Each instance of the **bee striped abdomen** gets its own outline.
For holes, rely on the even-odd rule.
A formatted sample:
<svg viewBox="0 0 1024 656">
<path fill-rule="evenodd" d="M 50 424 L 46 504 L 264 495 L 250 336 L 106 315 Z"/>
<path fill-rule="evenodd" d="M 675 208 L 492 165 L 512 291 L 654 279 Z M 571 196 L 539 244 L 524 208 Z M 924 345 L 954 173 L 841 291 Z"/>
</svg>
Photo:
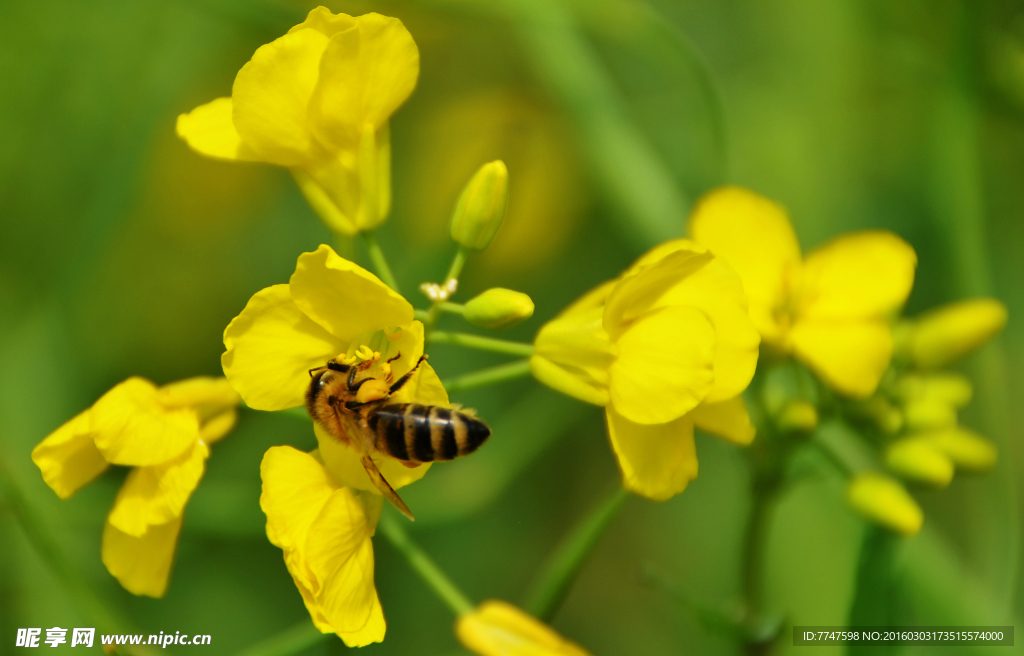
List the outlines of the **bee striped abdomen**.
<svg viewBox="0 0 1024 656">
<path fill-rule="evenodd" d="M 369 425 L 377 439 L 377 448 L 398 459 L 419 462 L 430 462 L 436 460 L 448 460 L 472 453 L 490 436 L 490 429 L 476 417 L 448 408 L 408 403 L 385 405 L 376 410 L 368 420 Z"/>
</svg>

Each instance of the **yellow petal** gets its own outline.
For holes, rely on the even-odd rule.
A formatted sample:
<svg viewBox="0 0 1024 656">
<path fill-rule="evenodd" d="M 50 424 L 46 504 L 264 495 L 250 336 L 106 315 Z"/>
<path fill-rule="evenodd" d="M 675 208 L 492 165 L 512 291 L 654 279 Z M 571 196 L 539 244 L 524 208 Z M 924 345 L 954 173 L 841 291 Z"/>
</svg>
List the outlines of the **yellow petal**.
<svg viewBox="0 0 1024 656">
<path fill-rule="evenodd" d="M 856 475 L 850 482 L 847 489 L 847 501 L 859 513 L 869 519 L 904 535 L 914 535 L 919 532 L 923 523 L 923 513 L 916 502 L 899 482 L 887 476 L 871 472 Z"/>
<path fill-rule="evenodd" d="M 335 157 L 301 167 L 293 167 L 291 171 L 300 190 L 311 207 L 332 232 L 350 236 L 357 234 L 359 230 L 355 222 L 359 201 L 359 183 L 357 173 L 351 166 L 346 166 Z"/>
<path fill-rule="evenodd" d="M 892 357 L 893 343 L 890 327 L 885 320 L 863 321 L 828 322 L 822 321 L 801 321 L 794 326 L 790 335 L 794 350 L 799 358 L 813 369 L 834 389 L 843 394 L 855 397 L 866 398 L 874 392 Z"/>
<path fill-rule="evenodd" d="M 605 304 L 607 298 L 618 283 L 618 279 L 606 281 L 594 288 L 575 301 L 562 311 L 558 316 L 563 317 L 574 314 L 583 313 L 601 307 Z"/>
<path fill-rule="evenodd" d="M 165 524 L 153 526 L 141 537 L 134 537 L 120 531 L 108 522 L 104 528 L 102 543 L 102 561 L 109 571 L 125 589 L 134 594 L 160 598 L 165 594 L 181 525 L 181 516 Z"/>
<path fill-rule="evenodd" d="M 429 364 L 424 362 L 411 380 L 391 398 L 396 403 L 404 403 L 408 402 L 446 407 L 450 406 L 449 398 L 437 374 Z"/>
<path fill-rule="evenodd" d="M 120 489 L 107 521 L 118 530 L 130 536 L 141 537 L 154 525 L 164 524 L 181 516 L 188 500 L 203 475 L 205 462 L 210 452 L 205 444 L 197 442 L 193 448 L 175 459 L 159 465 L 134 468 Z"/>
<path fill-rule="evenodd" d="M 159 401 L 168 408 L 212 406 L 213 410 L 212 414 L 218 414 L 224 410 L 238 405 L 240 401 L 239 395 L 230 385 L 226 378 L 222 377 L 199 376 L 168 384 L 159 388 Z"/>
<path fill-rule="evenodd" d="M 337 487 L 321 464 L 310 454 L 302 452 L 289 446 L 279 446 L 268 449 L 261 462 L 262 493 L 260 499 L 260 505 L 267 518 L 267 536 L 271 543 L 285 550 L 294 550 L 305 544 L 310 526 L 327 500 Z"/>
<path fill-rule="evenodd" d="M 680 250 L 670 254 L 661 260 L 649 266 L 627 271 L 613 289 L 606 300 L 603 319 L 603 325 L 613 341 L 617 341 L 620 334 L 625 330 L 640 316 L 650 311 L 666 293 L 688 277 L 693 275 L 711 262 L 713 258 L 711 254 Z"/>
<path fill-rule="evenodd" d="M 799 316 L 827 319 L 862 318 L 874 318 L 899 308 L 905 301 L 912 287 L 917 259 L 912 247 L 895 234 L 887 231 L 862 231 L 841 236 L 810 252 L 805 259 L 797 312 Z"/>
<path fill-rule="evenodd" d="M 381 605 L 375 591 L 369 617 L 364 625 L 360 630 L 348 632 L 339 630 L 335 632 L 349 648 L 361 647 L 384 640 L 386 625 Z"/>
<path fill-rule="evenodd" d="M 311 9 L 304 21 L 290 29 L 289 34 L 304 29 L 314 29 L 329 37 L 337 33 L 352 28 L 356 23 L 356 19 L 346 14 L 340 13 L 336 15 L 325 7 L 321 6 Z"/>
<path fill-rule="evenodd" d="M 355 27 L 333 34 L 325 49 L 320 67 L 320 77 L 309 103 L 309 118 L 314 131 L 322 141 L 339 149 L 356 149 L 363 126 L 370 125 L 375 130 L 379 129 L 406 99 L 415 87 L 419 71 L 419 54 L 416 44 L 400 20 L 372 13 L 357 17 Z"/>
<path fill-rule="evenodd" d="M 648 425 L 634 423 L 617 413 L 613 407 L 607 407 L 606 414 L 609 436 L 623 476 L 623 485 L 630 491 L 654 500 L 663 501 L 683 491 L 689 482 L 697 477 L 698 469 L 693 432 L 693 419 L 687 415 L 668 423 Z"/>
<path fill-rule="evenodd" d="M 375 276 L 357 265 L 337 255 L 329 246 L 321 245 L 316 251 L 299 255 L 295 272 L 290 279 L 291 296 L 297 306 L 311 319 L 341 340 L 349 342 L 362 333 L 398 326 L 406 326 L 413 321 L 413 308 L 403 297 L 389 288 Z"/>
<path fill-rule="evenodd" d="M 644 424 L 661 424 L 678 418 L 691 410 L 706 397 L 714 382 L 713 365 L 715 334 L 710 322 L 702 312 L 690 307 L 669 306 L 655 310 L 637 319 L 617 340 L 619 356 L 609 370 L 609 389 L 611 401 L 617 412 L 632 421 Z"/>
<path fill-rule="evenodd" d="M 225 352 L 222 356 L 222 366 L 227 379 L 249 407 L 262 410 L 279 410 L 302 405 L 309 382 L 308 369 L 318 367 L 345 350 L 347 344 L 331 334 L 300 311 L 291 298 L 288 285 L 276 285 L 257 292 L 238 316 L 233 319 L 224 332 Z"/>
<path fill-rule="evenodd" d="M 584 311 L 566 313 L 544 325 L 535 338 L 535 354 L 531 359 L 531 371 L 537 379 L 556 390 L 584 401 L 600 405 L 609 403 L 608 386 L 608 370 L 614 361 L 618 351 L 607 335 L 602 322 L 604 310 L 600 305 Z"/>
<path fill-rule="evenodd" d="M 176 126 L 177 135 L 188 143 L 191 148 L 203 155 L 214 158 L 235 161 L 250 161 L 259 158 L 243 144 L 236 130 L 232 119 L 233 109 L 232 98 L 222 97 L 197 107 L 190 112 L 178 116 Z"/>
<path fill-rule="evenodd" d="M 370 480 L 361 462 L 361 454 L 355 447 L 344 444 L 330 434 L 319 424 L 314 423 L 314 431 L 318 441 L 320 454 L 324 462 L 324 466 L 338 484 L 347 486 L 357 490 L 367 491 L 378 494 L 377 489 Z M 422 478 L 430 468 L 431 463 L 422 464 L 416 467 L 407 467 L 397 460 L 381 453 L 373 453 L 372 457 L 380 472 L 392 487 L 397 490 Z"/>
<path fill-rule="evenodd" d="M 374 606 L 379 604 L 373 582 L 374 568 L 373 550 L 364 509 L 350 489 L 340 488 L 332 493 L 311 525 L 304 548 L 307 562 L 320 584 L 316 599 L 326 619 L 338 633 L 350 633 L 362 630 L 370 620 Z M 383 626 L 380 634 L 376 641 L 383 639 Z"/>
<path fill-rule="evenodd" d="M 161 464 L 177 457 L 194 445 L 199 437 L 199 421 L 193 409 L 167 409 L 160 403 L 157 387 L 145 379 L 133 377 L 119 384 L 102 396 L 94 405 L 90 413 L 96 446 L 108 462 L 121 465 L 144 466 Z"/>
<path fill-rule="evenodd" d="M 750 418 L 742 396 L 737 396 L 731 399 L 714 403 L 700 403 L 689 415 L 697 428 L 724 438 L 739 445 L 747 445 L 751 443 L 756 432 Z"/>
<path fill-rule="evenodd" d="M 746 298 L 739 277 L 719 258 L 715 258 L 671 287 L 653 304 L 653 308 L 675 305 L 695 307 L 703 312 L 714 328 L 716 337 L 714 360 L 714 383 L 705 400 L 710 403 L 727 400 L 741 393 L 751 381 L 757 364 L 760 337 L 748 315 Z"/>
<path fill-rule="evenodd" d="M 33 449 L 31 457 L 41 472 L 43 479 L 61 499 L 66 499 L 73 495 L 77 490 L 104 472 L 109 465 L 94 444 L 90 413 L 88 409 L 65 423 L 41 442 Z"/>
<path fill-rule="evenodd" d="M 654 247 L 645 253 L 632 264 L 626 273 L 634 273 L 645 267 L 655 264 L 673 253 L 680 251 L 686 251 L 699 254 L 705 253 L 708 251 L 707 247 L 691 239 L 674 239 L 662 243 Z"/>
<path fill-rule="evenodd" d="M 589 656 L 588 652 L 566 639 L 538 620 L 512 605 L 500 600 L 486 600 L 473 611 L 460 617 L 456 622 L 455 633 L 461 643 L 467 648 L 483 656 Z"/>
<path fill-rule="evenodd" d="M 221 439 L 229 433 L 234 428 L 237 423 L 238 417 L 238 412 L 236 408 L 232 408 L 203 422 L 200 429 L 200 439 L 207 445 L 211 444 Z"/>
<path fill-rule="evenodd" d="M 942 306 L 919 317 L 914 321 L 910 341 L 910 353 L 914 363 L 923 368 L 930 369 L 948 365 L 982 346 L 1002 330 L 1007 320 L 1007 309 L 999 300 L 982 298 L 958 302 Z"/>
<path fill-rule="evenodd" d="M 740 277 L 749 300 L 751 317 L 758 329 L 766 339 L 778 332 L 772 311 L 783 304 L 800 269 L 801 255 L 797 239 L 784 208 L 766 198 L 740 187 L 728 186 L 713 190 L 700 199 L 690 218 L 690 233 L 694 239 L 725 260 Z"/>
<path fill-rule="evenodd" d="M 304 29 L 285 35 L 257 49 L 252 58 L 237 74 L 232 90 L 233 112 L 233 123 L 242 141 L 260 160 L 285 166 L 297 166 L 315 155 L 316 144 L 308 125 L 307 108 L 318 79 L 320 60 L 329 40 L 325 35 L 314 29 Z"/>
</svg>

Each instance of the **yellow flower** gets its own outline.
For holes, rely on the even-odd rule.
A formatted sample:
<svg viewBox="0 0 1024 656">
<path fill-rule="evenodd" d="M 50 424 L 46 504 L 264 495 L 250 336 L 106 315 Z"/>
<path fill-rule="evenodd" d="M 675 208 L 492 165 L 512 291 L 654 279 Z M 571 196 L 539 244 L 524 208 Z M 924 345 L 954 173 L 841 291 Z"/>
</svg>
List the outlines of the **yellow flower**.
<svg viewBox="0 0 1024 656">
<path fill-rule="evenodd" d="M 847 486 L 847 499 L 852 508 L 868 519 L 904 535 L 916 535 L 923 525 L 923 512 L 914 499 L 898 481 L 882 474 L 868 472 L 855 475 Z"/>
<path fill-rule="evenodd" d="M 376 362 L 366 370 L 369 376 L 398 378 L 407 373 L 423 354 L 423 328 L 409 303 L 366 270 L 338 256 L 329 246 L 321 246 L 317 251 L 301 254 L 289 283 L 272 286 L 256 293 L 225 330 L 222 364 L 228 380 L 248 406 L 262 410 L 281 410 L 302 405 L 310 379 L 308 371 L 336 357 Z M 361 464 L 360 454 L 314 424 L 320 449 L 309 455 L 288 447 L 274 447 L 267 452 L 262 465 L 263 491 L 260 504 L 267 516 L 267 537 L 284 551 L 284 558 L 317 628 L 324 632 L 336 632 L 350 647 L 383 640 L 385 624 L 373 583 L 373 555 L 371 541 L 383 501 Z M 410 382 L 392 397 L 396 401 L 448 406 L 447 394 L 429 363 L 422 363 Z M 430 464 L 410 468 L 383 454 L 371 454 L 385 478 L 396 490 L 424 476 Z"/>
<path fill-rule="evenodd" d="M 618 279 L 603 284 L 573 304 L 538 332 L 530 368 L 537 379 L 557 390 L 587 402 L 604 406 L 611 440 L 628 490 L 661 501 L 681 492 L 698 473 L 692 429 L 696 426 L 741 444 L 749 443 L 755 434 L 740 394 L 748 386 L 756 366 L 759 338 L 749 318 L 741 281 L 723 261 L 692 241 L 678 240 L 661 245 L 642 257 Z"/>
<path fill-rule="evenodd" d="M 261 465 L 263 488 L 260 504 L 267 517 L 267 534 L 270 541 L 283 550 L 285 562 L 317 629 L 324 633 L 336 633 L 350 648 L 383 641 L 385 630 L 384 616 L 374 585 L 374 557 L 371 539 L 380 516 L 383 501 L 380 495 L 354 489 L 338 482 L 324 466 L 317 452 L 305 453 L 288 446 L 278 446 L 267 450 Z"/>
<path fill-rule="evenodd" d="M 722 187 L 707 194 L 696 207 L 689 223 L 693 238 L 724 259 L 738 272 L 749 299 L 751 318 L 766 344 L 798 357 L 841 394 L 866 398 L 874 392 L 893 355 L 893 337 L 887 314 L 902 306 L 912 287 L 917 258 L 911 246 L 888 231 L 863 231 L 839 237 L 803 256 L 784 208 L 741 187 Z"/>
<path fill-rule="evenodd" d="M 223 378 L 196 377 L 158 388 L 146 379 L 133 377 L 112 388 L 91 407 L 64 424 L 33 449 L 32 457 L 47 484 L 64 500 L 113 464 L 134 467 L 124 483 L 107 518 L 102 545 L 102 559 L 109 572 L 131 593 L 161 598 L 166 589 L 185 505 L 203 474 L 210 444 L 224 437 L 233 427 L 237 419 L 238 396 Z"/>
<path fill-rule="evenodd" d="M 400 20 L 373 13 L 357 17 L 333 13 L 319 6 L 285 35 L 257 49 L 250 61 L 236 74 L 231 97 L 219 98 L 178 117 L 177 132 L 194 150 L 206 156 L 235 161 L 259 161 L 288 167 L 312 206 L 333 231 L 349 235 L 375 227 L 386 218 L 390 207 L 390 150 L 387 120 L 414 90 L 419 70 L 418 47 Z"/>
<path fill-rule="evenodd" d="M 588 652 L 558 634 L 546 625 L 512 605 L 500 600 L 489 600 L 482 603 L 473 611 L 462 616 L 456 621 L 455 633 L 465 647 L 482 656 L 589 656 Z"/>
<path fill-rule="evenodd" d="M 911 320 L 901 327 L 902 341 L 901 345 L 914 365 L 923 369 L 941 368 L 952 363 L 979 348 L 999 333 L 1006 326 L 1007 312 L 1005 305 L 996 299 L 978 298 L 944 305 Z"/>
</svg>

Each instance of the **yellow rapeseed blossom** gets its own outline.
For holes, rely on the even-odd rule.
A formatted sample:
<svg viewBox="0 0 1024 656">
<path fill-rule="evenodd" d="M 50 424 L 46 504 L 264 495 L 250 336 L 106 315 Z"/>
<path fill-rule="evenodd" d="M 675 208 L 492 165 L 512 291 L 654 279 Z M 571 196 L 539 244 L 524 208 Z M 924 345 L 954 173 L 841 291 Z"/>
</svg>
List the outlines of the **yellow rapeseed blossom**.
<svg viewBox="0 0 1024 656">
<path fill-rule="evenodd" d="M 258 291 L 225 330 L 222 363 L 227 378 L 249 407 L 264 410 L 281 410 L 302 405 L 310 377 L 308 371 L 334 358 L 376 361 L 367 371 L 368 376 L 398 378 L 409 372 L 423 353 L 423 325 L 413 319 L 413 308 L 405 299 L 362 268 L 338 256 L 329 246 L 322 246 L 316 251 L 300 255 L 291 281 Z M 350 647 L 383 640 L 385 625 L 373 583 L 373 555 L 371 541 L 381 509 L 382 499 L 360 463 L 360 454 L 315 425 L 320 450 L 309 455 L 288 447 L 274 447 L 264 455 L 261 505 L 267 516 L 267 537 L 284 551 L 284 558 L 317 628 L 324 632 L 336 632 Z M 392 397 L 396 401 L 448 406 L 447 394 L 429 363 L 422 363 L 410 382 Z M 410 468 L 386 455 L 372 454 L 378 468 L 395 490 L 424 476 L 430 464 Z"/>
<path fill-rule="evenodd" d="M 898 481 L 882 474 L 871 472 L 866 472 L 854 476 L 848 484 L 847 499 L 852 508 L 868 519 L 904 535 L 916 535 L 923 525 L 923 512 L 914 499 Z"/>
<path fill-rule="evenodd" d="M 722 187 L 707 194 L 698 204 L 689 222 L 693 238 L 727 261 L 740 276 L 749 299 L 751 317 L 766 344 L 796 356 L 841 394 L 866 398 L 874 392 L 893 355 L 893 336 L 887 315 L 902 306 L 912 286 L 917 258 L 912 248 L 894 233 L 876 230 L 845 234 L 803 256 L 785 210 L 771 201 L 741 187 Z"/>
<path fill-rule="evenodd" d="M 226 160 L 264 162 L 288 167 L 312 206 L 333 231 L 348 235 L 371 229 L 384 220 L 390 209 L 390 152 L 388 119 L 413 91 L 419 72 L 419 54 L 415 42 L 400 20 L 373 13 L 354 17 L 317 7 L 287 34 L 259 48 L 236 76 L 230 97 L 219 98 L 178 117 L 177 132 L 197 153 Z"/>
<path fill-rule="evenodd" d="M 934 369 L 946 366 L 979 348 L 998 334 L 1005 326 L 1007 319 L 1007 309 L 1001 301 L 989 298 L 978 298 L 948 304 L 934 309 L 910 320 L 900 326 L 901 347 L 912 364 L 921 369 Z"/>
<path fill-rule="evenodd" d="M 681 492 L 698 473 L 693 434 L 694 425 L 744 445 L 752 440 L 755 433 L 740 394 L 748 385 L 756 368 L 759 338 L 749 318 L 743 288 L 737 275 L 720 259 L 690 240 L 677 240 L 661 245 L 643 256 L 618 279 L 605 283 L 581 298 L 539 331 L 530 365 L 535 377 L 556 390 L 605 408 L 611 442 L 628 490 L 661 501 Z"/>
<path fill-rule="evenodd" d="M 482 656 L 590 656 L 587 651 L 562 637 L 548 626 L 512 605 L 500 600 L 487 600 L 479 605 L 475 610 L 462 616 L 457 620 L 455 630 L 457 637 L 466 648 Z"/>
<path fill-rule="evenodd" d="M 134 467 L 124 483 L 107 518 L 102 541 L 102 559 L 108 570 L 126 589 L 135 594 L 162 597 L 166 589 L 186 503 L 202 477 L 210 445 L 227 434 L 237 421 L 238 396 L 223 378 L 198 377 L 159 387 L 144 379 L 134 376 L 114 387 L 89 408 L 63 425 L 37 445 L 31 455 L 47 484 L 64 500 L 113 464 Z"/>
</svg>

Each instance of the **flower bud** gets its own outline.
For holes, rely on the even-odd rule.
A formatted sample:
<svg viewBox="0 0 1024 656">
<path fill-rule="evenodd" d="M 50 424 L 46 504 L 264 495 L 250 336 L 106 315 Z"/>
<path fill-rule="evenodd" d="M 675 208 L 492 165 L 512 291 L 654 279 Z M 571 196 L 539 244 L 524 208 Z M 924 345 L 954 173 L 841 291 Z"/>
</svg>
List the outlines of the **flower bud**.
<svg viewBox="0 0 1024 656">
<path fill-rule="evenodd" d="M 470 323 L 476 326 L 493 330 L 499 330 L 507 328 L 519 323 L 531 317 L 534 311 L 534 303 L 527 294 L 503 288 L 492 288 L 475 297 L 464 305 L 464 317 Z"/>
<path fill-rule="evenodd" d="M 884 433 L 892 435 L 898 433 L 904 427 L 904 418 L 903 413 L 886 399 L 880 396 L 874 396 L 864 401 L 855 404 L 851 407 L 855 412 L 875 423 Z"/>
<path fill-rule="evenodd" d="M 504 217 L 507 205 L 508 173 L 505 165 L 500 159 L 482 166 L 466 186 L 457 203 L 451 222 L 451 238 L 463 247 L 479 250 L 486 248 L 492 240 L 500 226 Z"/>
<path fill-rule="evenodd" d="M 474 610 L 460 617 L 456 622 L 455 633 L 461 643 L 470 650 L 482 656 L 526 656 L 530 655 L 559 656 L 589 656 L 588 652 L 564 638 L 546 625 L 512 605 L 498 600 L 489 600 L 482 603 Z"/>
<path fill-rule="evenodd" d="M 937 368 L 947 365 L 980 347 L 1001 331 L 1007 320 L 1007 309 L 999 300 L 983 298 L 949 304 L 929 312 L 917 319 L 910 333 L 908 347 L 913 363 L 922 368 Z"/>
<path fill-rule="evenodd" d="M 815 407 L 807 401 L 799 400 L 794 400 L 787 403 L 776 417 L 776 424 L 779 429 L 785 431 L 810 432 L 816 428 L 820 417 Z"/>
<path fill-rule="evenodd" d="M 900 398 L 908 402 L 918 400 L 925 400 L 947 404 L 955 408 L 963 407 L 969 403 L 973 394 L 973 388 L 969 380 L 960 374 L 950 373 L 936 373 L 932 374 L 908 374 L 900 377 L 896 382 L 896 391 Z"/>
<path fill-rule="evenodd" d="M 882 474 L 870 472 L 855 475 L 847 486 L 847 499 L 852 508 L 866 518 L 893 530 L 908 536 L 918 534 L 923 523 L 923 513 L 917 503 L 897 480 Z"/>
<path fill-rule="evenodd" d="M 954 472 L 954 465 L 950 458 L 936 448 L 929 440 L 918 437 L 913 437 L 899 440 L 889 445 L 885 453 L 885 463 L 890 470 L 907 478 L 931 484 L 943 488 L 951 482 Z"/>
<path fill-rule="evenodd" d="M 997 460 L 997 448 L 992 442 L 961 426 L 956 426 L 951 428 L 929 433 L 923 436 L 930 442 L 932 446 L 952 460 L 958 468 L 977 471 L 991 469 Z"/>
<path fill-rule="evenodd" d="M 954 426 L 957 420 L 957 414 L 955 408 L 947 404 L 929 400 L 915 400 L 904 405 L 903 412 L 906 427 L 911 430 L 923 430 L 944 428 Z"/>
</svg>

